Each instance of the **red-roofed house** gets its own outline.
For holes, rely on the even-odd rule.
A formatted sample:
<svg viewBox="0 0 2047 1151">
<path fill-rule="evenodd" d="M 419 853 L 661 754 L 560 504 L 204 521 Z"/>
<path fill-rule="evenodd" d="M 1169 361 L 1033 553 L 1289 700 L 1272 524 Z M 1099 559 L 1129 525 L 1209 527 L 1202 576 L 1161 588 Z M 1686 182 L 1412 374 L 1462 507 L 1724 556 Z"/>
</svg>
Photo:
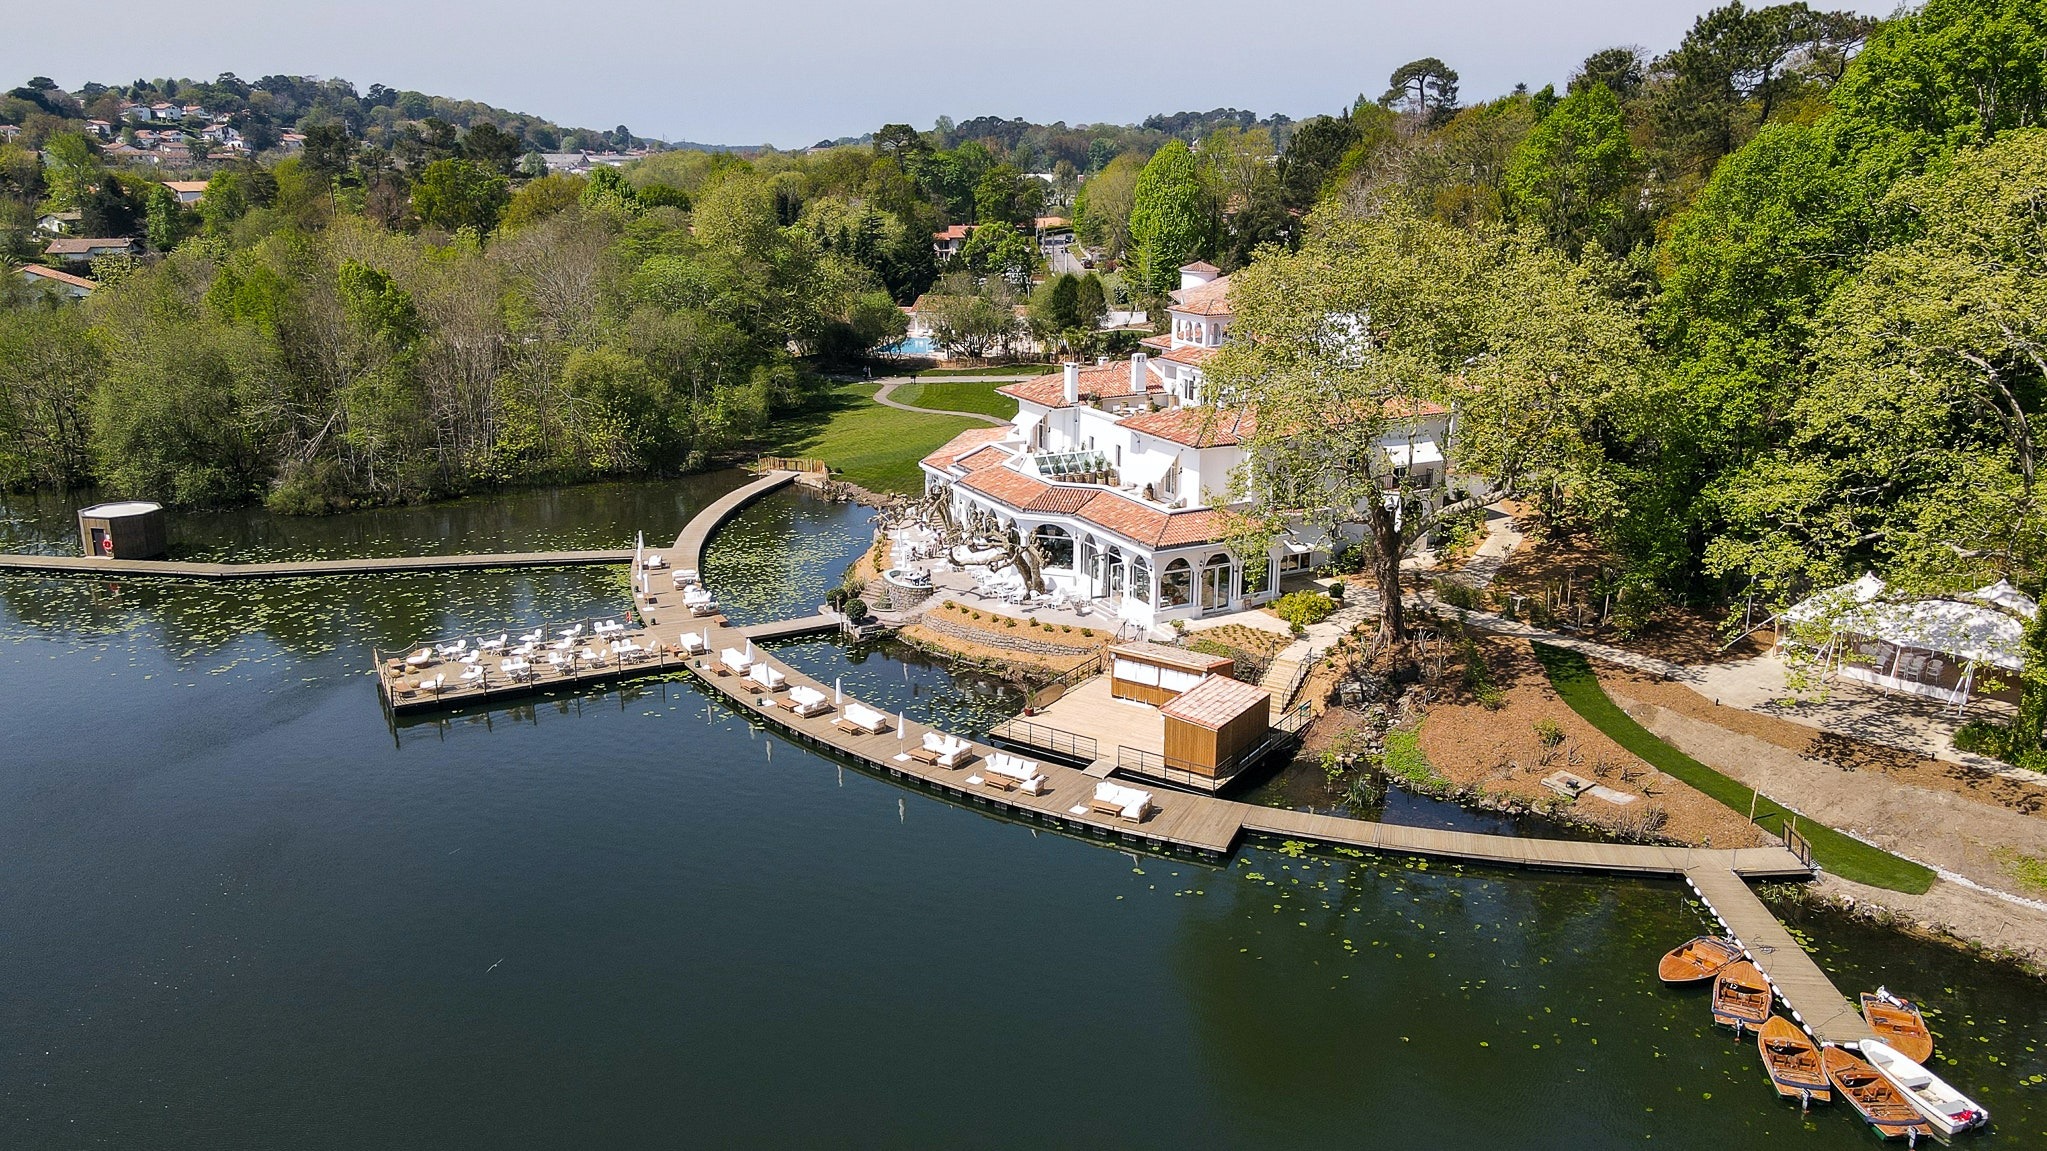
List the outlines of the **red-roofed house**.
<svg viewBox="0 0 2047 1151">
<path fill-rule="evenodd" d="M 1062 591 L 1104 602 L 1115 614 L 1144 626 L 1241 610 L 1273 598 L 1283 572 L 1316 566 L 1328 558 L 1330 540 L 1309 528 L 1274 543 L 1264 557 L 1239 558 L 1223 543 L 1231 518 L 1219 504 L 1255 433 L 1250 412 L 1207 397 L 1201 367 L 1220 350 L 1231 316 L 1228 279 L 1211 265 L 1196 263 L 1182 269 L 1183 287 L 1174 294 L 1172 329 L 1126 361 L 1063 364 L 1061 372 L 997 388 L 1019 406 L 1009 426 L 968 431 L 922 461 L 928 492 L 949 491 L 958 520 L 979 512 L 1033 540 L 1046 558 L 1047 575 Z M 1420 476 L 1426 486 L 1440 490 L 1450 413 L 1433 407 L 1403 415 L 1400 429 L 1381 443 L 1393 464 Z"/>
</svg>

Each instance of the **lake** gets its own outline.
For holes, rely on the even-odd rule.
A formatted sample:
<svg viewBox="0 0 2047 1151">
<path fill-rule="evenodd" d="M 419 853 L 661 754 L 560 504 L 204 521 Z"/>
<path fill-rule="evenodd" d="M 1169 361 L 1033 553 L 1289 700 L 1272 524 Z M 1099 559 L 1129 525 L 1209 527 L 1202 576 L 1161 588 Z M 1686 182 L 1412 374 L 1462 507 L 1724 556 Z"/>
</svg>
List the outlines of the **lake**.
<svg viewBox="0 0 2047 1151">
<path fill-rule="evenodd" d="M 1704 995 L 1657 984 L 1656 956 L 1705 926 L 1680 884 L 1481 870 L 1254 845 L 1219 867 L 1133 854 L 1019 825 L 875 778 L 769 735 L 683 681 L 652 681 L 395 724 L 378 703 L 369 649 L 622 610 L 623 571 L 557 569 L 214 585 L 0 576 L 0 846 L 0 1147 L 1108 1146 L 1747 1147 L 1782 1138 L 1813 1149 L 1867 1147 L 1874 1140 L 1840 1105 L 1805 1116 L 1774 1101 L 1753 1048 L 1709 1027 Z M 593 486 L 306 521 L 242 512 L 174 519 L 182 554 L 215 559 L 627 545 L 639 529 L 661 543 L 738 476 Z M 1980 1147 L 2046 1144 L 2047 1002 L 2036 980 L 1830 914 L 1787 912 L 1844 990 L 1885 982 L 1932 1005 L 1949 1076 L 1998 1115 Z M 811 611 L 868 539 L 868 510 L 784 491 L 755 504 L 713 541 L 705 575 L 738 620 Z M 777 647 L 787 660 L 890 709 L 976 731 L 1020 705 L 1011 688 L 889 647 L 809 640 Z M 7 548 L 76 552 L 70 501 L 15 501 L 0 516 Z M 1396 806 L 1386 818 L 1444 819 L 1442 811 Z"/>
</svg>

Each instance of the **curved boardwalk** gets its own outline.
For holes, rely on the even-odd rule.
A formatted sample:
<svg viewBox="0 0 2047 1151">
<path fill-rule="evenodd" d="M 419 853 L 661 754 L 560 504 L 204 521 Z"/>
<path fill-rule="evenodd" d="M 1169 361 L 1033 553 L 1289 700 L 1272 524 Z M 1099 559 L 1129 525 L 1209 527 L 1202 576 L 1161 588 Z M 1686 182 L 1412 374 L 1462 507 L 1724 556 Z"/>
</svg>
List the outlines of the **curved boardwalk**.
<svg viewBox="0 0 2047 1151">
<path fill-rule="evenodd" d="M 227 580 L 405 573 L 477 569 L 588 566 L 629 563 L 635 553 L 630 549 L 310 560 L 249 563 L 218 563 L 8 554 L 0 554 L 0 569 L 44 574 L 148 576 L 208 580 Z"/>
<path fill-rule="evenodd" d="M 1415 828 L 1259 806 L 1202 795 L 1153 789 L 1156 811 L 1139 824 L 1095 813 L 1088 807 L 1096 780 L 1078 769 L 1040 761 L 1047 783 L 1038 795 L 987 788 L 976 767 L 998 749 L 976 742 L 973 757 L 950 769 L 911 756 L 930 727 L 898 714 L 877 734 L 835 723 L 857 700 L 758 649 L 751 659 L 783 673 L 784 686 L 772 692 L 722 666 L 721 651 L 748 651 L 752 641 L 830 628 L 835 621 L 824 616 L 735 627 L 720 617 L 692 619 L 670 614 L 657 595 L 635 602 L 646 625 L 633 638 L 662 654 L 636 667 L 591 674 L 589 680 L 683 669 L 740 709 L 799 742 L 859 761 L 871 769 L 1021 820 L 1057 827 L 1086 837 L 1116 839 L 1163 851 L 1189 851 L 1217 858 L 1232 852 L 1246 833 L 1485 864 L 1686 879 L 1762 970 L 1794 1016 L 1821 1042 L 1852 1044 L 1870 1035 L 1846 1000 L 1746 885 L 1751 879 L 1807 879 L 1812 873 L 1790 850 L 1778 846 L 1725 850 L 1551 840 Z M 671 567 L 701 569 L 706 544 L 721 522 L 752 501 L 795 480 L 795 472 L 774 472 L 725 496 L 696 515 L 676 538 Z M 826 693 L 835 706 L 809 718 L 787 708 L 788 688 L 801 685 Z M 446 706 L 489 698 L 484 692 L 448 692 L 441 697 L 392 706 Z M 709 654 L 694 659 L 673 654 L 685 631 L 708 640 Z M 520 687 L 527 691 L 585 679 L 573 672 Z"/>
</svg>

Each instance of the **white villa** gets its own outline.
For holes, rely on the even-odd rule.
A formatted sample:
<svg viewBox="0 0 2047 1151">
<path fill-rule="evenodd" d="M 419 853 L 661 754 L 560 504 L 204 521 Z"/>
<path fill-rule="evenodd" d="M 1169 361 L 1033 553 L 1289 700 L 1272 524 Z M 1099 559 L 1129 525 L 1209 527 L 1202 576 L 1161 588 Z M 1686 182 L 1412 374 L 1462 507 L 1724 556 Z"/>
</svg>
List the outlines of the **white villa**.
<svg viewBox="0 0 2047 1151">
<path fill-rule="evenodd" d="M 1172 295 L 1170 333 L 1150 338 L 1127 362 L 1067 363 L 1062 373 L 1004 386 L 998 391 L 1018 401 L 1018 412 L 1008 426 L 968 430 L 922 461 L 927 493 L 948 492 L 960 520 L 978 510 L 1035 542 L 1047 559 L 1048 578 L 1068 594 L 1104 602 L 1112 613 L 1146 627 L 1240 610 L 1275 598 L 1283 573 L 1312 568 L 1327 560 L 1331 541 L 1308 528 L 1275 542 L 1266 556 L 1238 557 L 1221 543 L 1226 519 L 1216 501 L 1245 455 L 1251 416 L 1206 394 L 1202 366 L 1223 345 L 1230 323 L 1229 278 L 1205 262 L 1181 268 L 1182 287 Z M 1452 421 L 1448 410 L 1431 406 L 1419 411 L 1381 447 L 1428 491 L 1444 491 L 1443 444 Z"/>
</svg>

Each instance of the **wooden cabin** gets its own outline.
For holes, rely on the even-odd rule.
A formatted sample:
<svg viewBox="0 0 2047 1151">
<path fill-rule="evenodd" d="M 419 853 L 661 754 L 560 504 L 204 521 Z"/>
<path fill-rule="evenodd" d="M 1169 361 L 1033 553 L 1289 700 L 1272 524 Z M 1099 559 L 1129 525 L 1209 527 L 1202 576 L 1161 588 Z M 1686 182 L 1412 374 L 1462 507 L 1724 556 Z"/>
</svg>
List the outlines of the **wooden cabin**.
<svg viewBox="0 0 2047 1151">
<path fill-rule="evenodd" d="M 1235 668 L 1232 659 L 1149 642 L 1137 642 L 1113 646 L 1109 651 L 1109 669 L 1112 697 L 1161 706 L 1193 688 L 1208 676 L 1228 677 Z"/>
<path fill-rule="evenodd" d="M 146 559 L 163 557 L 167 549 L 167 534 L 163 507 L 158 503 L 146 501 L 120 501 L 94 505 L 80 510 L 78 516 L 81 544 L 86 556 L 94 558 Z"/>
<path fill-rule="evenodd" d="M 1269 691 L 1222 675 L 1211 674 L 1160 708 L 1163 724 L 1163 752 L 1167 767 L 1215 779 L 1227 777 L 1237 771 L 1239 757 L 1265 740 L 1271 724 Z"/>
</svg>

